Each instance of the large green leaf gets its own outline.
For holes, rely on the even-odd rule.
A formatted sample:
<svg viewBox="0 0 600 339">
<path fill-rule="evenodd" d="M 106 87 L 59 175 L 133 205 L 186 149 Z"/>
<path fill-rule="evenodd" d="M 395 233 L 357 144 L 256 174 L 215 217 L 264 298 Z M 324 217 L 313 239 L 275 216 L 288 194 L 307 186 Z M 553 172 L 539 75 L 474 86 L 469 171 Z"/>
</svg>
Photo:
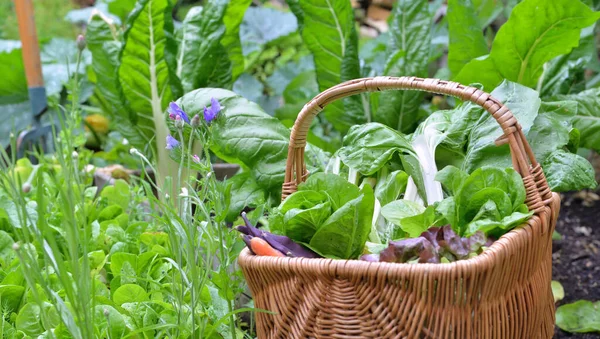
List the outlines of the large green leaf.
<svg viewBox="0 0 600 339">
<path fill-rule="evenodd" d="M 579 0 L 525 0 L 514 7 L 509 19 L 500 29 L 494 40 L 490 54 L 485 60 L 474 60 L 467 64 L 457 76 L 456 81 L 463 83 L 482 83 L 486 89 L 493 88 L 501 82 L 503 78 L 523 84 L 529 87 L 535 87 L 539 78 L 542 73 L 544 64 L 557 56 L 568 53 L 578 45 L 580 30 L 592 24 L 600 17 L 600 13 L 594 12 Z M 537 18 L 533 22 L 530 18 Z"/>
<path fill-rule="evenodd" d="M 135 123 L 137 116 L 129 109 L 129 105 L 124 96 L 121 84 L 119 81 L 118 72 L 120 61 L 119 57 L 122 46 L 121 38 L 115 25 L 106 18 L 100 15 L 93 15 L 88 24 L 86 34 L 87 46 L 92 54 L 92 67 L 94 71 L 96 79 L 96 92 L 102 99 L 103 111 L 108 114 L 113 122 L 113 126 L 128 140 L 131 145 L 140 149 L 144 149 L 149 143 L 150 139 L 141 126 L 139 126 Z"/>
<path fill-rule="evenodd" d="M 598 62 L 598 57 L 595 53 L 596 49 L 594 29 L 595 25 L 582 29 L 579 46 L 575 48 L 568 54 L 557 57 L 550 61 L 545 68 L 542 76 L 539 81 L 538 86 L 541 96 L 544 97 L 553 95 L 577 93 L 585 89 L 585 69 Z"/>
<path fill-rule="evenodd" d="M 385 68 L 384 75 L 391 76 L 416 76 L 423 77 L 427 76 L 427 68 L 430 54 L 432 17 L 429 11 L 427 0 L 398 0 L 393 9 L 390 28 L 391 34 L 387 51 L 387 63 Z M 379 107 L 374 116 L 374 120 L 403 132 L 411 132 L 417 121 L 417 114 L 423 95 L 421 91 L 390 91 L 379 94 Z"/>
<path fill-rule="evenodd" d="M 3 74 L 3 79 L 0 83 L 0 104 L 13 104 L 22 102 L 28 100 L 27 85 L 22 57 L 22 50 L 18 41 L 6 40 L 0 40 L 0 74 Z"/>
<path fill-rule="evenodd" d="M 165 148 L 168 131 L 164 111 L 172 98 L 171 75 L 175 65 L 169 65 L 168 60 L 175 61 L 167 54 L 172 53 L 170 41 L 173 33 L 172 21 L 171 17 L 172 8 L 168 0 L 140 0 L 128 18 L 127 27 L 125 34 L 125 43 L 121 51 L 121 63 L 118 73 L 124 96 L 129 103 L 130 109 L 137 114 L 133 121 L 143 131 L 147 138 L 153 140 L 151 147 L 156 156 L 155 160 L 159 165 L 159 186 L 162 186 L 163 176 L 170 172 Z"/>
<path fill-rule="evenodd" d="M 318 0 L 304 0 L 299 2 L 303 18 L 302 38 L 313 55 L 320 91 L 323 91 L 342 82 L 342 65 L 351 62 L 357 62 L 357 55 L 353 53 L 346 57 L 347 52 L 356 52 L 356 46 L 351 47 L 347 44 L 355 43 L 356 39 L 350 39 L 354 28 L 354 16 L 350 1 Z M 354 124 L 364 122 L 364 114 L 358 117 L 349 118 L 344 111 L 342 101 L 336 101 L 328 106 L 325 110 L 325 117 L 337 130 L 346 131 Z M 298 9 L 293 12 L 298 16 Z M 356 60 L 347 60 L 351 57 Z"/>
<path fill-rule="evenodd" d="M 573 303 L 560 306 L 556 311 L 556 325 L 565 331 L 581 333 L 590 332 L 595 332 L 600 331 L 600 301 L 594 302 L 584 300 L 580 300 Z"/>
<path fill-rule="evenodd" d="M 227 8 L 223 21 L 226 28 L 224 36 L 221 43 L 228 55 L 231 63 L 231 75 L 233 81 L 244 71 L 244 56 L 242 52 L 242 45 L 240 39 L 240 26 L 250 4 L 252 0 L 231 0 Z"/>
<path fill-rule="evenodd" d="M 585 188 L 593 189 L 597 187 L 597 183 L 595 180 L 595 172 L 593 167 L 588 160 L 578 155 L 559 149 L 552 153 L 547 158 L 543 160 L 542 166 L 546 175 L 549 187 L 554 191 L 560 192 L 587 189 Z"/>
<path fill-rule="evenodd" d="M 488 47 L 483 35 L 482 30 L 471 0 L 449 0 L 448 5 L 447 17 L 449 28 L 449 39 L 448 62 L 450 70 L 454 75 L 459 74 L 460 70 L 470 61 L 475 58 L 479 57 L 488 53 Z"/>
<path fill-rule="evenodd" d="M 241 211 L 246 207 L 256 207 L 262 204 L 266 201 L 265 197 L 267 192 L 259 186 L 249 172 L 245 172 L 236 175 L 226 181 L 232 184 L 231 189 L 231 196 L 227 219 L 231 221 L 235 220 L 240 214 Z"/>
<path fill-rule="evenodd" d="M 503 8 L 500 0 L 473 0 L 472 2 L 474 11 L 477 15 L 481 30 L 483 29 L 491 24 L 502 12 Z"/>
<path fill-rule="evenodd" d="M 576 94 L 568 95 L 560 95 L 553 97 L 553 99 L 560 100 L 572 100 L 577 102 L 577 112 L 574 119 L 574 127 L 580 131 L 581 135 L 581 146 L 583 147 L 600 151 L 600 88 L 594 88 Z"/>
<path fill-rule="evenodd" d="M 482 111 L 482 115 L 475 126 L 464 126 L 467 128 L 471 128 L 469 134 L 469 141 L 463 167 L 463 169 L 469 173 L 475 169 L 487 165 L 492 165 L 502 167 L 510 167 L 511 165 L 508 146 L 496 147 L 494 141 L 503 134 L 500 126 L 492 116 L 486 112 Z M 493 91 L 492 95 L 507 106 L 512 112 L 522 126 L 523 130 L 527 133 L 533 124 L 541 103 L 537 92 L 524 86 L 509 82 L 504 82 Z"/>
<path fill-rule="evenodd" d="M 362 253 L 365 244 L 370 232 L 374 206 L 374 194 L 370 185 L 365 185 L 361 191 L 361 195 L 357 198 L 353 199 L 342 206 L 327 218 L 314 235 L 310 241 L 310 247 L 314 249 L 319 253 L 326 256 L 347 259 L 355 259 Z"/>
<path fill-rule="evenodd" d="M 188 92 L 197 88 L 212 86 L 219 87 L 230 87 L 232 82 L 232 66 L 237 74 L 241 71 L 238 64 L 233 66 L 228 58 L 232 55 L 239 64 L 240 45 L 238 45 L 239 33 L 239 25 L 243 17 L 243 12 L 248 5 L 247 0 L 209 0 L 203 8 L 197 7 L 189 11 L 181 27 L 181 41 L 177 55 L 177 75 L 181 80 L 184 92 Z"/>
<path fill-rule="evenodd" d="M 277 119 L 267 114 L 256 104 L 228 90 L 209 88 L 204 88 L 190 92 L 176 102 L 191 116 L 198 114 L 202 116 L 203 108 L 210 106 L 211 97 L 219 100 L 223 108 L 218 118 L 212 125 L 213 144 L 209 147 L 218 157 L 231 163 L 236 163 L 246 168 L 260 187 L 269 189 L 278 188 L 283 182 L 290 135 L 290 131 Z M 307 165 L 310 171 L 315 166 L 322 167 L 323 158 L 321 153 L 307 144 L 306 153 Z"/>
</svg>

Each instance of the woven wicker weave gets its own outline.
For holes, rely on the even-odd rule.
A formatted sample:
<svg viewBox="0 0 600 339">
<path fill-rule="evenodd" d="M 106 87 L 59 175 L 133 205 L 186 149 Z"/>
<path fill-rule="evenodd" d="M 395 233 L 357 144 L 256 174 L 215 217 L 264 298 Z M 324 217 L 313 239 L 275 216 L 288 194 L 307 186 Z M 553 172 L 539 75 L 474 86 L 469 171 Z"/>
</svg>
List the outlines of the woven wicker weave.
<svg viewBox="0 0 600 339">
<path fill-rule="evenodd" d="M 332 101 L 361 92 L 406 89 L 421 90 L 454 96 L 483 106 L 498 122 L 505 133 L 496 144 L 509 144 L 514 168 L 522 175 L 527 193 L 526 204 L 535 214 L 528 222 L 503 236 L 483 253 L 472 259 L 446 264 L 403 264 L 375 263 L 351 260 L 264 257 L 251 255 L 247 249 L 242 252 L 239 261 L 255 300 L 255 307 L 272 311 L 276 314 L 256 313 L 258 338 L 551 338 L 554 330 L 554 304 L 551 288 L 551 238 L 560 206 L 560 197 L 550 191 L 543 173 L 518 123 L 508 108 L 483 91 L 453 82 L 411 77 L 377 77 L 349 81 L 326 90 L 303 107 L 292 129 L 282 198 L 294 192 L 307 175 L 304 159 L 307 132 L 314 116 Z"/>
</svg>

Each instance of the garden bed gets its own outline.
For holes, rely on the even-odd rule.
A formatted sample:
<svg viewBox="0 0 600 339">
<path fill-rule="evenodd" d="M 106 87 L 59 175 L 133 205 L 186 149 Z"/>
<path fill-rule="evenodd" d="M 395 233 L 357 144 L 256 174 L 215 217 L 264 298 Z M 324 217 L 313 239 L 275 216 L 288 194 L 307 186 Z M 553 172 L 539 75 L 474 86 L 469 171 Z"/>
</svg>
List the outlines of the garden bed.
<svg viewBox="0 0 600 339">
<path fill-rule="evenodd" d="M 600 217 L 600 201 L 591 202 L 586 204 L 574 194 L 565 194 L 556 228 L 562 236 L 562 240 L 554 241 L 553 268 L 553 279 L 558 281 L 563 285 L 565 292 L 565 298 L 557 303 L 557 307 L 561 305 L 571 303 L 581 299 L 594 301 L 600 299 L 600 247 L 600 231 L 596 226 Z M 589 333 L 585 334 L 572 334 L 561 330 L 557 327 L 555 331 L 555 338 L 600 338 L 600 334 Z"/>
</svg>

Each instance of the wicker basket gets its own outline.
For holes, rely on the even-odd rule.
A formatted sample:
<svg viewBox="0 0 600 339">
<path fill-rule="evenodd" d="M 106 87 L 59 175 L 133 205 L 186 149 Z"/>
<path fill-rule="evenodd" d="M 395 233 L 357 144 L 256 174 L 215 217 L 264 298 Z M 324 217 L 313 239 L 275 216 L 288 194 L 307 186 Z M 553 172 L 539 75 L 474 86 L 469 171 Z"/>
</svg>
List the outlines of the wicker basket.
<svg viewBox="0 0 600 339">
<path fill-rule="evenodd" d="M 283 198 L 294 192 L 307 175 L 304 159 L 307 132 L 314 116 L 332 101 L 363 92 L 413 89 L 453 96 L 482 105 L 497 121 L 505 133 L 495 144 L 509 144 L 514 168 L 523 178 L 527 193 L 526 204 L 535 214 L 523 225 L 503 236 L 483 253 L 471 259 L 447 264 L 397 264 L 346 260 L 264 257 L 251 255 L 247 249 L 240 254 L 239 262 L 254 297 L 255 307 L 272 311 L 276 314 L 256 313 L 258 338 L 551 338 L 554 330 L 554 302 L 551 290 L 551 238 L 560 206 L 560 197 L 549 189 L 544 175 L 514 116 L 507 107 L 483 91 L 453 82 L 412 77 L 376 77 L 348 81 L 324 91 L 304 106 L 297 119 L 291 133 L 285 180 Z"/>
</svg>

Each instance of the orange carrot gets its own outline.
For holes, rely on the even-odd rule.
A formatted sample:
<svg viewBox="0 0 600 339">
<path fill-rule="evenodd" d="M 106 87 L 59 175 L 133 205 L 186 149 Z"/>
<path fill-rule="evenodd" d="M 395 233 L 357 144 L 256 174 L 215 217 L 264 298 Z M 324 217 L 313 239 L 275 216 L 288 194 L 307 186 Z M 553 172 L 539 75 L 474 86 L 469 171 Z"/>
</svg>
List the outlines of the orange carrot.
<svg viewBox="0 0 600 339">
<path fill-rule="evenodd" d="M 276 250 L 264 240 L 258 237 L 253 237 L 250 241 L 250 245 L 251 249 L 256 255 L 263 256 L 268 256 L 285 257 L 285 255 L 280 252 Z"/>
</svg>

